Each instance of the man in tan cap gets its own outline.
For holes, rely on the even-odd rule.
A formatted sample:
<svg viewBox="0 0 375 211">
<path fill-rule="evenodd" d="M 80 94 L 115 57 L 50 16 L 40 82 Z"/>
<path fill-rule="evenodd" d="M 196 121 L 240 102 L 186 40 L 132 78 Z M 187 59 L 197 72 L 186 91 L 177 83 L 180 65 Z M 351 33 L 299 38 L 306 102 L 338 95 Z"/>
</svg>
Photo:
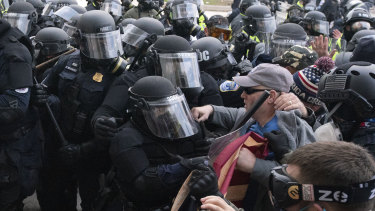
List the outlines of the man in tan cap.
<svg viewBox="0 0 375 211">
<path fill-rule="evenodd" d="M 289 92 L 293 79 L 288 70 L 278 65 L 263 63 L 254 68 L 247 76 L 239 76 L 233 78 L 236 83 L 245 88 L 241 96 L 244 100 L 245 108 L 230 108 L 219 106 L 208 105 L 200 107 L 196 107 L 192 109 L 193 117 L 198 121 L 203 121 L 207 120 L 211 123 L 230 129 L 260 97 L 264 90 L 268 90 L 271 94 L 255 113 L 249 121 L 240 129 L 242 135 L 252 131 L 268 139 L 271 147 L 271 151 L 265 160 L 256 158 L 254 154 L 246 149 L 241 149 L 236 168 L 247 173 L 251 173 L 252 185 L 247 194 L 252 195 L 250 200 L 245 198 L 248 203 L 244 209 L 265 210 L 273 210 L 272 206 L 267 196 L 267 190 L 268 178 L 273 167 L 278 166 L 284 155 L 290 151 L 292 151 L 299 147 L 315 141 L 314 133 L 311 127 L 302 119 L 300 110 L 282 111 L 275 110 L 275 102 L 282 92 Z"/>
</svg>

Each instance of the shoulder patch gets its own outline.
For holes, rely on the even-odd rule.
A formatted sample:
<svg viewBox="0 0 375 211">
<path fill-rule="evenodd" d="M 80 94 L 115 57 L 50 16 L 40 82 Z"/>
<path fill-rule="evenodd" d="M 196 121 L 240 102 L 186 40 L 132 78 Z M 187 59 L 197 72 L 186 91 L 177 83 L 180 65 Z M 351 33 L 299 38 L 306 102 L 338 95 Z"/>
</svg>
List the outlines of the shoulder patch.
<svg viewBox="0 0 375 211">
<path fill-rule="evenodd" d="M 236 91 L 238 90 L 240 86 L 236 83 L 233 81 L 228 80 L 226 81 L 219 85 L 221 86 L 219 88 L 221 92 Z"/>
<path fill-rule="evenodd" d="M 19 93 L 23 94 L 28 92 L 29 88 L 21 88 L 19 89 L 15 89 L 16 92 Z"/>
</svg>

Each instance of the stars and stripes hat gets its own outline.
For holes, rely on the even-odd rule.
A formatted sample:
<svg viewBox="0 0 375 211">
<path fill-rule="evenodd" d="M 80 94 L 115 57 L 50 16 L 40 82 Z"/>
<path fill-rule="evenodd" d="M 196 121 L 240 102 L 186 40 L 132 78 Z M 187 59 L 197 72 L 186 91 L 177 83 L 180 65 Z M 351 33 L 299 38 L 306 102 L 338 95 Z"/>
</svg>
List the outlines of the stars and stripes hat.
<svg viewBox="0 0 375 211">
<path fill-rule="evenodd" d="M 327 57 L 322 57 L 317 60 L 314 65 L 308 67 L 293 74 L 293 78 L 294 82 L 291 87 L 291 91 L 299 97 L 303 101 L 312 104 L 317 105 L 321 105 L 322 102 L 317 98 L 318 86 L 321 77 L 327 72 L 334 67 L 334 63 L 331 58 Z"/>
</svg>

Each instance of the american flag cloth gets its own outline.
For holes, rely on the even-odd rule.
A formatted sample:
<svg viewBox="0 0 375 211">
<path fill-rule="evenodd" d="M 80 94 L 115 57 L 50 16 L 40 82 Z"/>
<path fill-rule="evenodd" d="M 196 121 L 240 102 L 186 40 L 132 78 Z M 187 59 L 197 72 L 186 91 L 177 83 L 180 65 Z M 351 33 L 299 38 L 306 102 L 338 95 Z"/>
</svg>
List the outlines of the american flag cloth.
<svg viewBox="0 0 375 211">
<path fill-rule="evenodd" d="M 264 138 L 257 134 L 253 132 L 248 133 L 239 137 L 227 145 L 222 151 L 216 158 L 213 164 L 213 167 L 218 177 L 218 185 L 221 193 L 229 200 L 233 202 L 237 205 L 242 203 L 241 202 L 245 196 L 248 184 L 250 180 L 250 175 L 246 173 L 235 170 L 235 168 L 240 150 L 242 148 L 246 148 L 250 150 L 258 158 L 264 159 L 268 154 L 268 142 Z"/>
</svg>

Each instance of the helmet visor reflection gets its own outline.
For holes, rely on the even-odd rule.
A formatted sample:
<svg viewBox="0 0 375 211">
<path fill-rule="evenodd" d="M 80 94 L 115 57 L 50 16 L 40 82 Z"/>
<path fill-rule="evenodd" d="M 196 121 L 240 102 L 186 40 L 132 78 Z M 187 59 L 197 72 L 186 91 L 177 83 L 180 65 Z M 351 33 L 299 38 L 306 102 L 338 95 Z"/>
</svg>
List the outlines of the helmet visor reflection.
<svg viewBox="0 0 375 211">
<path fill-rule="evenodd" d="M 170 17 L 174 20 L 186 18 L 198 18 L 199 16 L 197 5 L 190 3 L 186 3 L 184 4 L 179 4 L 172 7 L 172 17 Z"/>
<path fill-rule="evenodd" d="M 146 39 L 149 34 L 148 33 L 132 24 L 128 24 L 124 29 L 124 34 L 122 38 L 122 41 L 134 47 L 140 47 L 140 46 L 145 39 Z"/>
<path fill-rule="evenodd" d="M 88 34 L 83 33 L 82 36 L 83 40 L 81 42 L 81 50 L 83 54 L 90 58 L 97 59 L 104 59 L 115 58 L 123 54 L 122 42 L 121 41 L 120 30 L 113 31 L 104 33 Z"/>
<path fill-rule="evenodd" d="M 17 28 L 21 31 L 26 35 L 27 35 L 30 30 L 31 23 L 28 14 L 11 13 L 7 13 L 3 15 L 3 18 L 7 21 L 8 21 L 11 26 Z"/>
<path fill-rule="evenodd" d="M 100 9 L 109 13 L 110 14 L 117 16 L 122 16 L 122 8 L 120 4 L 112 3 L 110 3 L 106 2 L 102 4 Z"/>
</svg>

